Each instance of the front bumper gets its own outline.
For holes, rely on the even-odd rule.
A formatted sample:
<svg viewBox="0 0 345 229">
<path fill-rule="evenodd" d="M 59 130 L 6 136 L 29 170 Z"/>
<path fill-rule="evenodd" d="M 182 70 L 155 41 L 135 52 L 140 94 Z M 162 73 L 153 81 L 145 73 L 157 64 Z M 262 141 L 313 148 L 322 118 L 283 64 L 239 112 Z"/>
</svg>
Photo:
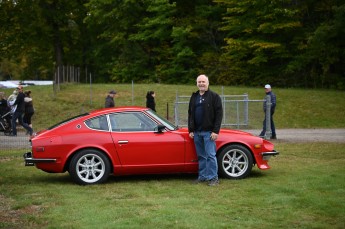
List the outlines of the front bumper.
<svg viewBox="0 0 345 229">
<path fill-rule="evenodd" d="M 26 152 L 28 153 L 24 153 L 23 157 L 24 157 L 25 166 L 34 166 L 36 162 L 37 163 L 52 163 L 56 162 L 56 159 L 40 159 L 34 158 L 32 157 L 32 153 L 30 152 Z"/>
<path fill-rule="evenodd" d="M 263 158 L 263 160 L 267 160 L 266 161 L 270 159 L 270 157 L 275 156 L 279 154 L 280 153 L 274 150 L 271 152 L 262 152 L 261 154 Z"/>
</svg>

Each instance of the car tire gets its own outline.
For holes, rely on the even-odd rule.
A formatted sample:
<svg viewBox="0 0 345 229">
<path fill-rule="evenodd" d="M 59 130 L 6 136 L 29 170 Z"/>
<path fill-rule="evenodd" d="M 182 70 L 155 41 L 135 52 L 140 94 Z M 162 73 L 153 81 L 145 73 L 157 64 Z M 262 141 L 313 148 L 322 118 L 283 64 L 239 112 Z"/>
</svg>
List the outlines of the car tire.
<svg viewBox="0 0 345 229">
<path fill-rule="evenodd" d="M 253 165 L 253 157 L 250 151 L 245 147 L 241 145 L 229 145 L 222 149 L 217 158 L 219 174 L 223 177 L 231 179 L 242 179 L 248 176 L 251 172 Z"/>
<path fill-rule="evenodd" d="M 71 176 L 75 182 L 82 185 L 97 184 L 105 182 L 108 178 L 110 173 L 110 163 L 107 157 L 102 153 L 96 150 L 91 149 L 87 149 L 79 152 L 74 155 L 69 166 L 69 172 Z"/>
</svg>

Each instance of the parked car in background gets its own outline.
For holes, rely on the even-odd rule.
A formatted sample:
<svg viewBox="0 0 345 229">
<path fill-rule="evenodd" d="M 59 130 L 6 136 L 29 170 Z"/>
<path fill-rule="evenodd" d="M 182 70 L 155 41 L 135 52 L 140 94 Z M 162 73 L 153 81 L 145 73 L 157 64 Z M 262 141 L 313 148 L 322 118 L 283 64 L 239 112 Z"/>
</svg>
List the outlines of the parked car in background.
<svg viewBox="0 0 345 229">
<path fill-rule="evenodd" d="M 118 107 L 102 109 L 80 115 L 61 122 L 45 130 L 39 132 L 31 139 L 32 151 L 24 154 L 25 166 L 34 166 L 46 172 L 53 173 L 63 173 L 68 171 L 75 182 L 79 184 L 95 184 L 105 182 L 111 174 L 117 176 L 142 174 L 198 173 L 198 161 L 193 140 L 188 137 L 188 128 L 179 128 L 150 109 L 141 107 Z M 248 133 L 236 130 L 222 129 L 216 142 L 219 175 L 231 179 L 239 179 L 247 177 L 251 172 L 254 165 L 263 170 L 269 169 L 268 161 L 271 156 L 279 155 L 271 142 Z"/>
</svg>

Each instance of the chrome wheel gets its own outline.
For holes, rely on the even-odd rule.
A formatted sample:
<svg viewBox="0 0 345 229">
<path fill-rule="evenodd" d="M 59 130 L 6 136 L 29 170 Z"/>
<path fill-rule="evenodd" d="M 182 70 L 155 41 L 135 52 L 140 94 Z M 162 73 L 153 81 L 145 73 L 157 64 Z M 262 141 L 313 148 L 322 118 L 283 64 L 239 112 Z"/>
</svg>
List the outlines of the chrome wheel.
<svg viewBox="0 0 345 229">
<path fill-rule="evenodd" d="M 105 155 L 97 151 L 93 150 L 85 150 L 87 151 L 82 151 L 76 154 L 73 158 L 71 162 L 69 171 L 71 175 L 77 183 L 82 184 L 94 184 L 104 182 L 108 178 L 110 169 L 109 161 Z"/>
<path fill-rule="evenodd" d="M 233 146 L 228 146 L 224 148 L 221 152 L 218 157 L 218 162 L 219 170 L 220 174 L 228 178 L 236 179 L 240 179 L 245 177 L 249 175 L 252 169 L 253 163 L 253 159 L 252 155 L 248 149 L 243 146 L 239 145 L 231 145 Z"/>
</svg>

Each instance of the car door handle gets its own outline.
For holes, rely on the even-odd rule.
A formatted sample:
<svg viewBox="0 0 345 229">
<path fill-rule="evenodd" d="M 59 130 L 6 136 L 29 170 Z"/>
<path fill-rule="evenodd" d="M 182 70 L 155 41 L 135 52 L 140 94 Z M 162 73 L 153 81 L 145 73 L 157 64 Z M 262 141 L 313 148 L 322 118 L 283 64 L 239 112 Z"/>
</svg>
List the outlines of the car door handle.
<svg viewBox="0 0 345 229">
<path fill-rule="evenodd" d="M 128 142 L 128 140 L 119 140 L 118 143 L 121 144 L 127 144 Z"/>
</svg>

